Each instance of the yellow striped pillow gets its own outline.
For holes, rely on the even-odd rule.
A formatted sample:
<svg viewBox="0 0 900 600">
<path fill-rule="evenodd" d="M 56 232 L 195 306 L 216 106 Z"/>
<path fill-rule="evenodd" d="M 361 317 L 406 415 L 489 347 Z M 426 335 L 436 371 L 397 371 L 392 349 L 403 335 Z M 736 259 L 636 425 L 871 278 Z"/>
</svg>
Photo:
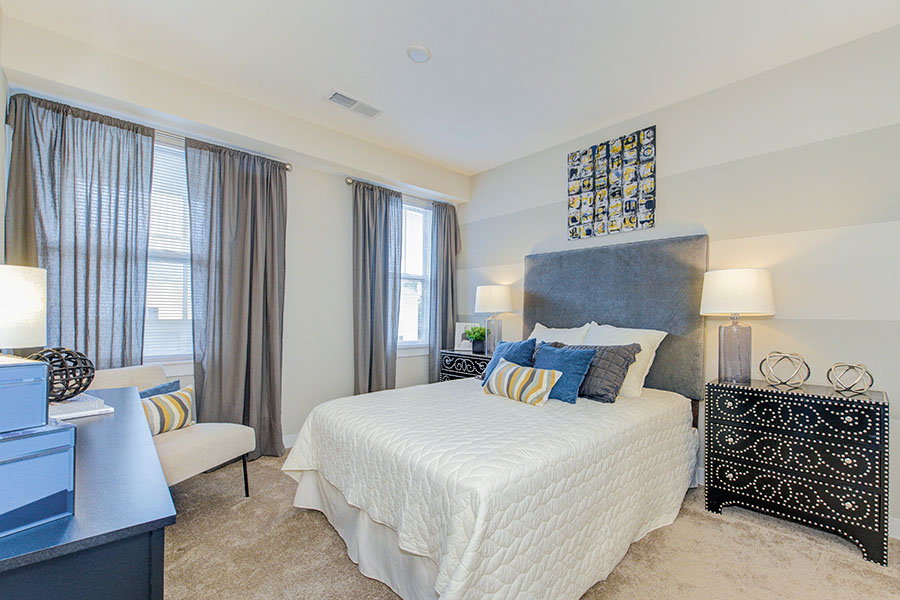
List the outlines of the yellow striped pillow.
<svg viewBox="0 0 900 600">
<path fill-rule="evenodd" d="M 493 394 L 537 406 L 543 404 L 547 399 L 553 387 L 562 375 L 561 371 L 540 369 L 521 366 L 501 358 L 497 366 L 483 384 L 483 391 L 488 394 Z"/>
<path fill-rule="evenodd" d="M 193 387 L 189 386 L 173 393 L 155 395 L 141 400 L 151 433 L 154 436 L 164 432 L 186 427 L 192 425 L 193 403 Z"/>
</svg>

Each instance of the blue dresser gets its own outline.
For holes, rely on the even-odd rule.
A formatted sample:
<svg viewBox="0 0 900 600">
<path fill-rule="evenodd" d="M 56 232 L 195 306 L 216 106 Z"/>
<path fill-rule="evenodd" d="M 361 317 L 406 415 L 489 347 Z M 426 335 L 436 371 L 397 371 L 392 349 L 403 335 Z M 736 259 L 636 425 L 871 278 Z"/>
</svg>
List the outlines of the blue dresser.
<svg viewBox="0 0 900 600">
<path fill-rule="evenodd" d="M 175 522 L 175 511 L 137 391 L 133 388 L 91 391 L 115 409 L 115 413 L 78 419 L 75 462 L 77 488 L 74 516 L 64 519 L 58 519 L 0 538 L 0 597 L 4 600 L 94 600 L 103 598 L 163 600 L 164 527 Z"/>
<path fill-rule="evenodd" d="M 40 361 L 29 360 L 10 356 L 0 355 L 0 433 L 43 426 L 48 423 L 48 388 L 47 365 Z"/>
<path fill-rule="evenodd" d="M 0 355 L 0 538 L 58 519 L 71 516 L 74 508 L 75 446 L 75 426 L 48 419 L 48 366 L 42 362 Z"/>
<path fill-rule="evenodd" d="M 72 424 L 51 422 L 47 425 L 0 434 L 0 512 L 0 537 L 8 535 L 61 518 L 72 516 L 74 508 L 75 443 L 76 428 Z"/>
</svg>

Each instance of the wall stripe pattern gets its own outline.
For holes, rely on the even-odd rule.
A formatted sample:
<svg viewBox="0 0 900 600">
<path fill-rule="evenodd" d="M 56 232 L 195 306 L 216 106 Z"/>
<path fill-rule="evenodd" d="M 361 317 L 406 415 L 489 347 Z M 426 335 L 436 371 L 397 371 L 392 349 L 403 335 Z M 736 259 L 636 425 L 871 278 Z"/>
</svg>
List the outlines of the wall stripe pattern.
<svg viewBox="0 0 900 600">
<path fill-rule="evenodd" d="M 754 368 L 769 350 L 799 352 L 814 370 L 810 382 L 827 385 L 824 372 L 835 362 L 862 362 L 874 373 L 877 389 L 887 392 L 891 402 L 890 515 L 900 521 L 900 369 L 896 369 L 897 341 L 900 337 L 900 280 L 893 276 L 900 250 L 900 135 L 900 85 L 895 57 L 900 53 L 900 27 L 894 27 L 609 127 L 476 175 L 473 179 L 473 200 L 459 209 L 463 250 L 458 259 L 459 321 L 473 320 L 474 287 L 485 284 L 511 284 L 516 311 L 521 315 L 523 259 L 529 254 L 700 233 L 709 234 L 709 268 L 762 267 L 771 270 L 776 304 L 775 318 L 750 319 Z M 657 227 L 650 230 L 591 240 L 568 241 L 560 221 L 565 219 L 566 204 L 559 190 L 565 187 L 567 152 L 655 123 L 659 132 Z M 722 319 L 707 318 L 705 373 L 712 380 L 717 372 L 717 329 Z M 512 342 L 522 336 L 521 317 L 505 314 L 503 338 Z"/>
<path fill-rule="evenodd" d="M 193 386 L 189 386 L 173 393 L 156 395 L 149 398 L 141 399 L 144 412 L 152 435 L 156 435 L 169 431 L 189 426 L 192 422 L 193 408 Z"/>
<path fill-rule="evenodd" d="M 543 404 L 548 398 L 553 387 L 562 375 L 561 371 L 524 367 L 501 358 L 498 365 L 484 383 L 483 388 L 484 393 L 497 395 L 535 406 Z"/>
</svg>

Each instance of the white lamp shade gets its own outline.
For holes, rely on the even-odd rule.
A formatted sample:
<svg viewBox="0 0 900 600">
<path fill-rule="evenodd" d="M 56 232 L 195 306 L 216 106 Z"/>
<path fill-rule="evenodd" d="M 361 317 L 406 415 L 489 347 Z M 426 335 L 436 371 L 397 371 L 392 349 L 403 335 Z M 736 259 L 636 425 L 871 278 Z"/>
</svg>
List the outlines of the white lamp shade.
<svg viewBox="0 0 900 600">
<path fill-rule="evenodd" d="M 46 269 L 7 265 L 0 265 L 0 348 L 26 348 L 44 346 L 46 342 Z"/>
<path fill-rule="evenodd" d="M 701 315 L 713 316 L 737 314 L 747 316 L 766 316 L 775 314 L 772 283 L 769 271 L 762 269 L 725 269 L 705 272 L 700 311 Z"/>
<path fill-rule="evenodd" d="M 509 286 L 501 285 L 488 285 L 484 286 L 477 286 L 475 298 L 475 313 L 495 313 L 508 312 L 512 310 L 512 300 Z"/>
</svg>

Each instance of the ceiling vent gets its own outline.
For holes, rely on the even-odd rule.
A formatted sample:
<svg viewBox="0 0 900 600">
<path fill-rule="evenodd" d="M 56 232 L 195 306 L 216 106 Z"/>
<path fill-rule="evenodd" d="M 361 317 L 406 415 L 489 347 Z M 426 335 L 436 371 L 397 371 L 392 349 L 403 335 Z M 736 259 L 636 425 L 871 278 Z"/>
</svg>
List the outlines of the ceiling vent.
<svg viewBox="0 0 900 600">
<path fill-rule="evenodd" d="M 370 104 L 361 101 L 339 91 L 332 90 L 327 100 L 346 109 L 356 112 L 370 118 L 374 118 L 381 114 L 382 110 Z"/>
</svg>

